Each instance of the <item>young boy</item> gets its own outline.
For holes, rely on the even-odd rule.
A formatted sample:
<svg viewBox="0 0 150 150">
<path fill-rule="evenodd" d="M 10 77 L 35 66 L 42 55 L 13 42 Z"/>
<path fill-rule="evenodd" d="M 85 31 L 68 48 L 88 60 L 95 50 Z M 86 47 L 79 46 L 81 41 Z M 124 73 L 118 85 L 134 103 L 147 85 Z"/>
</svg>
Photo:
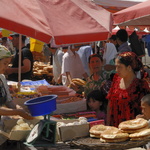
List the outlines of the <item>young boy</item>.
<svg viewBox="0 0 150 150">
<path fill-rule="evenodd" d="M 144 96 L 141 100 L 142 115 L 138 115 L 137 118 L 143 118 L 147 120 L 148 120 L 149 124 L 149 128 L 150 126 L 150 94 L 148 94 Z M 146 143 L 146 146 L 147 150 L 150 150 L 150 143 L 149 141 L 147 145 Z"/>
<path fill-rule="evenodd" d="M 149 125 L 150 123 L 150 94 L 148 94 L 144 96 L 141 100 L 141 101 L 142 115 L 141 115 L 136 116 L 139 118 L 143 118 L 149 121 Z"/>
</svg>

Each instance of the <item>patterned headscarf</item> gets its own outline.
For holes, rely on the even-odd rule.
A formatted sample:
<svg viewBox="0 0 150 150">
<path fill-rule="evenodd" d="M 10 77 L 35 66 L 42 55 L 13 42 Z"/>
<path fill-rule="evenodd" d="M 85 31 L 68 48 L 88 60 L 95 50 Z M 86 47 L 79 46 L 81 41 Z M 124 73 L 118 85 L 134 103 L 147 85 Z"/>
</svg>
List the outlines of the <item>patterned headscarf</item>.
<svg viewBox="0 0 150 150">
<path fill-rule="evenodd" d="M 138 57 L 134 52 L 122 52 L 124 53 L 120 53 L 117 57 L 118 60 L 119 58 L 120 62 L 121 63 L 125 65 L 125 66 L 129 66 L 130 65 L 134 71 L 140 71 L 138 70 L 142 69 L 143 65 L 141 61 Z"/>
<path fill-rule="evenodd" d="M 0 59 L 11 57 L 11 53 L 5 46 L 1 45 L 0 46 Z"/>
</svg>

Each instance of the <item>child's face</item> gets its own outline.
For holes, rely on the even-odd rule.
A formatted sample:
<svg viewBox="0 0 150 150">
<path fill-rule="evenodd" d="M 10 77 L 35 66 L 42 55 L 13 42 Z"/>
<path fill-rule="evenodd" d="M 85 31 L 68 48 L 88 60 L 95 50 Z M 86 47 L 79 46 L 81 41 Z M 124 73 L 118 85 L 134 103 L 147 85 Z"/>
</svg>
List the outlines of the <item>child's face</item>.
<svg viewBox="0 0 150 150">
<path fill-rule="evenodd" d="M 102 102 L 95 100 L 91 98 L 90 98 L 88 102 L 88 105 L 91 110 L 96 111 L 100 110 L 100 106 L 102 105 Z"/>
<path fill-rule="evenodd" d="M 150 106 L 145 102 L 141 102 L 141 106 L 143 115 L 144 115 L 145 119 L 150 119 Z"/>
</svg>

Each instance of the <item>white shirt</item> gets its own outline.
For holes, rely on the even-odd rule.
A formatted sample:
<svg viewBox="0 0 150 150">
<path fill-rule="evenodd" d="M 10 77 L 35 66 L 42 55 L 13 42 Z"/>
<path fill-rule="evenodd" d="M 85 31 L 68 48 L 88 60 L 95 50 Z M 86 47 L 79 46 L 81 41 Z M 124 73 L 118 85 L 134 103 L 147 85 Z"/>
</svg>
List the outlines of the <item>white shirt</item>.
<svg viewBox="0 0 150 150">
<path fill-rule="evenodd" d="M 65 76 L 66 76 L 66 72 L 70 72 L 72 78 L 80 78 L 82 79 L 83 77 L 83 73 L 84 75 L 85 71 L 83 67 L 82 62 L 78 54 L 75 52 L 75 56 L 74 54 L 69 48 L 68 50 L 63 56 L 62 67 L 62 71 L 61 73 Z M 68 85 L 68 82 L 66 82 L 66 85 Z"/>
<path fill-rule="evenodd" d="M 59 81 L 58 80 L 58 76 L 59 77 L 61 73 L 62 63 L 62 58 L 64 54 L 64 53 L 61 49 L 57 49 L 54 55 L 53 56 L 53 73 L 55 82 Z"/>
<path fill-rule="evenodd" d="M 80 49 L 76 52 L 78 53 L 80 57 L 84 68 L 87 74 L 90 75 L 90 72 L 88 64 L 89 62 L 89 57 L 92 53 L 93 55 L 92 47 L 87 45 L 88 46 L 84 46 L 80 47 Z"/>
<path fill-rule="evenodd" d="M 106 43 L 106 49 L 104 50 L 103 59 L 107 60 L 106 61 L 106 64 L 110 64 L 108 63 L 113 59 L 114 59 L 117 54 L 117 51 L 115 45 L 112 43 Z"/>
</svg>

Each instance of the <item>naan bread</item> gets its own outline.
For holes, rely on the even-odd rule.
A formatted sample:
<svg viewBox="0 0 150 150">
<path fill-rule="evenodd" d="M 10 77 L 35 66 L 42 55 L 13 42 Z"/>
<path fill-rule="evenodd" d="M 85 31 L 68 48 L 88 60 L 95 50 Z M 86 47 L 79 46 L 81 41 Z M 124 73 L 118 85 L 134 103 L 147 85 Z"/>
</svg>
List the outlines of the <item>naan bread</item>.
<svg viewBox="0 0 150 150">
<path fill-rule="evenodd" d="M 120 128 L 118 129 L 125 130 L 140 129 L 146 127 L 148 125 L 148 121 L 142 118 L 136 118 L 138 119 L 129 120 L 121 122 L 118 127 Z"/>
</svg>

